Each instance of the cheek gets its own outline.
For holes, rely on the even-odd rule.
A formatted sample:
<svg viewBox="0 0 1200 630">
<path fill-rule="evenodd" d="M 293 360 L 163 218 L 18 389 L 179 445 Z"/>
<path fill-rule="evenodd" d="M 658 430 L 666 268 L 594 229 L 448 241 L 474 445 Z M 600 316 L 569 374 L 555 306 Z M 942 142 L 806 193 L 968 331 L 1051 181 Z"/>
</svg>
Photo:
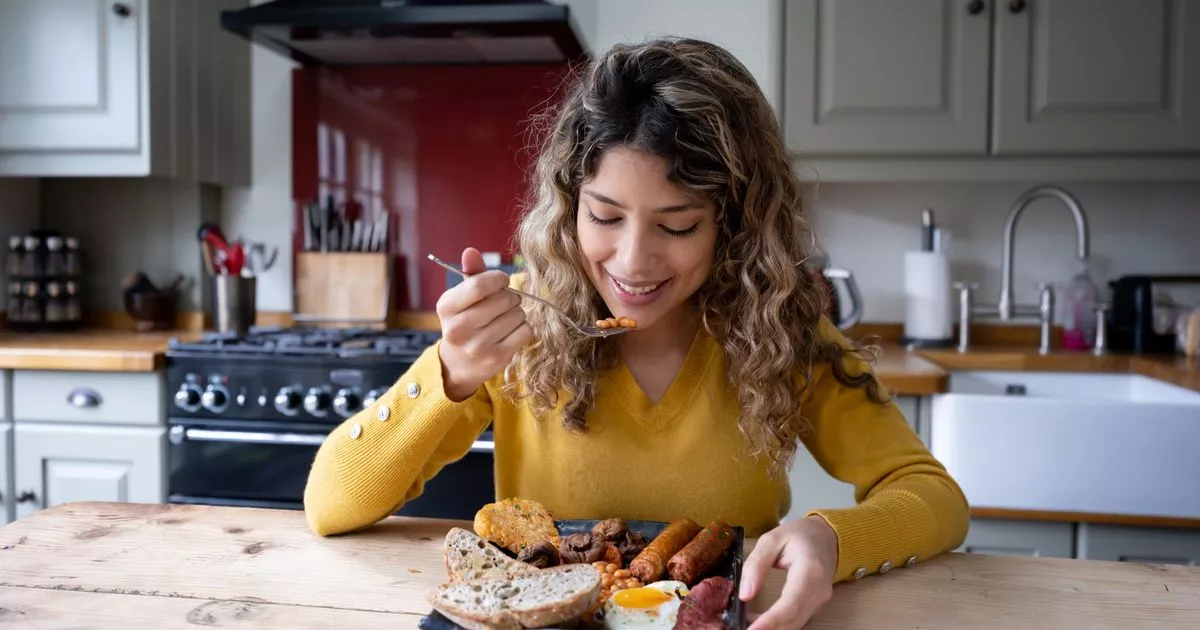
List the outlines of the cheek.
<svg viewBox="0 0 1200 630">
<path fill-rule="evenodd" d="M 608 245 L 602 233 L 589 223 L 580 220 L 577 227 L 578 241 L 581 254 L 585 261 L 592 263 L 602 262 L 607 256 Z"/>
</svg>

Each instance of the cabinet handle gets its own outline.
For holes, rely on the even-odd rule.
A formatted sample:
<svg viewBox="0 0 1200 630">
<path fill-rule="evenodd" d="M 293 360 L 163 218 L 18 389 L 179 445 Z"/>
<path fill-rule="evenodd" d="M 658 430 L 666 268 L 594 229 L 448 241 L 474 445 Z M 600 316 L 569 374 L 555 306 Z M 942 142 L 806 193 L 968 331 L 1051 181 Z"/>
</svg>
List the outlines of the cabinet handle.
<svg viewBox="0 0 1200 630">
<path fill-rule="evenodd" d="M 34 491 L 30 490 L 23 490 L 16 496 L 15 500 L 17 504 L 36 501 L 37 497 Z"/>
<path fill-rule="evenodd" d="M 968 3 L 967 8 L 969 14 L 974 15 L 979 15 L 984 9 L 986 5 L 983 0 L 972 0 Z"/>
<path fill-rule="evenodd" d="M 1023 0 L 1011 0 L 1009 3 L 1009 9 L 1011 13 L 1016 14 L 1021 13 L 1026 7 L 1026 2 Z"/>
<path fill-rule="evenodd" d="M 128 18 L 132 13 L 131 9 L 128 4 L 118 2 L 113 4 L 112 8 L 115 15 L 121 18 Z"/>
<path fill-rule="evenodd" d="M 79 388 L 72 391 L 68 394 L 67 401 L 69 404 L 78 408 L 93 408 L 100 405 L 101 399 L 98 393 L 89 388 Z"/>
</svg>

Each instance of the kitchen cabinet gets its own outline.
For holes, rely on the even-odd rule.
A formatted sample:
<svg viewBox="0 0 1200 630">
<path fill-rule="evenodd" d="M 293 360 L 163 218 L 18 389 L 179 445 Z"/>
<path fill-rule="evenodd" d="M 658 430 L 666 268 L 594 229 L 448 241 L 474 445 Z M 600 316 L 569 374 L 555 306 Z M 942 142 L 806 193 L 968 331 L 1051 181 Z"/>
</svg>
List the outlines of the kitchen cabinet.
<svg viewBox="0 0 1200 630">
<path fill-rule="evenodd" d="M 988 115 L 989 16 L 986 10 L 974 15 L 960 1 L 928 0 L 791 0 L 786 4 L 783 121 L 789 146 L 808 154 L 900 154 L 927 153 L 983 155 L 987 153 Z"/>
<path fill-rule="evenodd" d="M 16 423 L 13 442 L 14 462 L 13 467 L 14 487 L 20 500 L 16 506 L 16 517 L 21 518 L 41 509 L 72 501 L 103 501 L 156 503 L 165 501 L 165 428 L 90 426 L 85 425 Z"/>
<path fill-rule="evenodd" d="M 1200 531 L 1194 530 L 1088 524 L 1080 524 L 1078 539 L 1078 557 L 1095 560 L 1200 566 Z"/>
<path fill-rule="evenodd" d="M 14 496 L 9 472 L 11 467 L 10 458 L 12 451 L 12 428 L 5 420 L 0 420 L 0 526 L 13 520 Z"/>
<path fill-rule="evenodd" d="M 1197 179 L 1200 175 L 1200 73 L 1188 71 L 1200 64 L 1200 14 L 1191 0 L 947 0 L 783 0 L 784 27 L 781 117 L 787 145 L 798 153 L 797 172 L 801 177 L 832 181 L 1002 181 L 1055 178 L 1094 179 Z"/>
<path fill-rule="evenodd" d="M 0 455 L 0 488 L 6 488 L 3 480 L 7 474 L 12 517 L 21 518 L 46 507 L 74 501 L 119 501 L 157 503 L 166 501 L 167 457 L 164 378 L 161 372 L 106 372 L 35 370 L 16 370 L 4 380 L 11 383 L 12 422 L 4 436 L 10 445 L 8 463 Z"/>
<path fill-rule="evenodd" d="M 801 446 L 797 453 L 792 467 L 788 472 L 791 494 L 791 505 L 786 518 L 800 518 L 811 509 L 851 507 L 855 505 L 854 486 L 831 477 L 817 462 L 809 452 Z M 927 398 L 914 396 L 896 396 L 894 400 L 914 430 L 921 434 L 922 415 L 929 406 Z M 928 444 L 927 439 L 922 439 Z"/>
<path fill-rule="evenodd" d="M 248 185 L 250 169 L 250 44 L 219 28 L 219 11 L 246 5 L 248 0 L 154 0 L 39 0 L 39 2 L 0 2 L 0 176 L 155 176 L 222 185 Z"/>
<path fill-rule="evenodd" d="M 993 77 L 995 92 L 992 149 L 998 155 L 1056 153 L 1122 154 L 1200 152 L 1200 72 L 1194 70 L 1200 59 L 1200 9 L 1193 0 L 1014 0 L 995 5 L 995 47 Z"/>
<path fill-rule="evenodd" d="M 1074 558 L 1075 524 L 1071 523 L 972 518 L 965 541 L 956 551 L 970 553 L 997 555 L 1012 555 L 1069 558 Z"/>
</svg>

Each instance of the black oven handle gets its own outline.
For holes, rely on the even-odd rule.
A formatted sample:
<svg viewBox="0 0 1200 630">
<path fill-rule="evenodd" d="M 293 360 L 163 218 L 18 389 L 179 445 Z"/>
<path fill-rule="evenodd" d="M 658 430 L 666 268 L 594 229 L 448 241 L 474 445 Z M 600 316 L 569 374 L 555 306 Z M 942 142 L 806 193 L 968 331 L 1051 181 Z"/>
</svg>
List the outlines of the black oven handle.
<svg viewBox="0 0 1200 630">
<path fill-rule="evenodd" d="M 316 434 L 220 430 L 173 426 L 168 433 L 169 441 L 177 445 L 186 440 L 231 443 L 246 443 L 280 445 L 319 446 L 325 441 L 326 435 Z M 494 442 L 489 440 L 475 440 L 468 451 L 474 453 L 494 453 Z"/>
</svg>

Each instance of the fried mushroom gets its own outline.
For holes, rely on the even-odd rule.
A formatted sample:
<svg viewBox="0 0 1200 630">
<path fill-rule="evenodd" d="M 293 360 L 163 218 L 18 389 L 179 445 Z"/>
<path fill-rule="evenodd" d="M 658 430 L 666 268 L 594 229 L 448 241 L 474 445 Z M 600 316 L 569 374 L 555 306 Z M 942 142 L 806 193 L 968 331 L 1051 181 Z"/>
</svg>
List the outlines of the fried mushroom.
<svg viewBox="0 0 1200 630">
<path fill-rule="evenodd" d="M 521 552 L 517 557 L 518 560 L 542 569 L 560 565 L 560 557 L 559 550 L 549 540 L 545 540 L 525 548 Z"/>
<path fill-rule="evenodd" d="M 587 533 L 576 533 L 562 539 L 559 548 L 560 559 L 563 564 L 591 563 L 604 559 L 608 544 L 604 540 Z"/>
</svg>

